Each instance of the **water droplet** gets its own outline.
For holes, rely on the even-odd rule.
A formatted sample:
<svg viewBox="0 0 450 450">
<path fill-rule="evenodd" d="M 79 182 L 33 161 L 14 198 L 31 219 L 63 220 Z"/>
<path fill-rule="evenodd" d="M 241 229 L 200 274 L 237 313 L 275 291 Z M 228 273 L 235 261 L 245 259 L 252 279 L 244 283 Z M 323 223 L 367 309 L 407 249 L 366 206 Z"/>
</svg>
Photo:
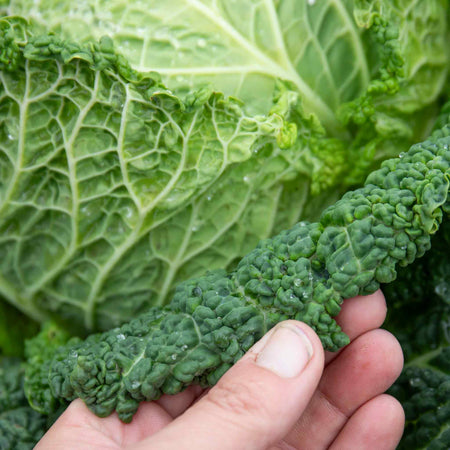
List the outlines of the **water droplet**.
<svg viewBox="0 0 450 450">
<path fill-rule="evenodd" d="M 140 35 L 144 35 L 144 36 L 148 34 L 148 28 L 144 27 L 138 27 L 133 30 L 137 33 L 136 34 Z"/>
<path fill-rule="evenodd" d="M 198 226 L 192 226 L 191 231 L 194 232 L 198 231 Z"/>
<path fill-rule="evenodd" d="M 156 39 L 166 39 L 168 35 L 168 27 L 162 27 L 158 29 L 153 33 L 153 37 Z"/>
<path fill-rule="evenodd" d="M 297 278 L 295 279 L 294 280 L 294 285 L 297 287 L 301 286 L 303 283 L 301 279 Z"/>
<path fill-rule="evenodd" d="M 73 358 L 77 358 L 78 354 L 75 350 L 71 350 L 69 354 L 69 357 Z"/>
<path fill-rule="evenodd" d="M 203 38 L 199 38 L 197 42 L 197 46 L 201 48 L 205 48 L 207 44 L 206 40 Z"/>
<path fill-rule="evenodd" d="M 207 198 L 208 201 L 211 201 L 212 199 L 212 195 L 208 195 Z"/>
<path fill-rule="evenodd" d="M 171 357 L 172 360 L 176 360 L 177 358 L 177 354 L 172 354 Z"/>
<path fill-rule="evenodd" d="M 117 340 L 121 341 L 126 339 L 125 335 L 121 333 L 116 336 Z"/>
<path fill-rule="evenodd" d="M 449 286 L 448 283 L 444 282 L 442 282 L 435 286 L 435 290 L 436 294 L 437 294 L 444 299 L 446 299 L 448 295 L 449 290 Z"/>
<path fill-rule="evenodd" d="M 308 0 L 308 4 L 312 6 L 313 5 L 314 5 L 316 0 Z"/>
<path fill-rule="evenodd" d="M 7 138 L 10 140 L 14 140 L 14 136 L 11 134 L 7 134 Z"/>
<path fill-rule="evenodd" d="M 183 351 L 187 350 L 188 348 L 188 344 L 187 346 L 186 344 L 182 346 L 181 349 Z"/>
<path fill-rule="evenodd" d="M 131 388 L 134 389 L 138 389 L 141 385 L 141 383 L 140 382 L 136 380 L 137 381 L 133 381 L 131 384 Z"/>
<path fill-rule="evenodd" d="M 403 158 L 405 156 L 405 152 L 401 152 L 399 155 L 399 158 Z"/>
<path fill-rule="evenodd" d="M 246 183 L 248 183 L 250 181 L 250 177 L 246 175 L 246 176 L 243 177 L 243 181 Z"/>
<path fill-rule="evenodd" d="M 134 211 L 133 208 L 129 207 L 125 207 L 124 210 L 125 216 L 126 218 L 130 218 L 134 215 Z"/>
<path fill-rule="evenodd" d="M 195 296 L 200 297 L 202 294 L 202 289 L 198 286 L 197 286 L 193 289 L 192 294 Z"/>
</svg>

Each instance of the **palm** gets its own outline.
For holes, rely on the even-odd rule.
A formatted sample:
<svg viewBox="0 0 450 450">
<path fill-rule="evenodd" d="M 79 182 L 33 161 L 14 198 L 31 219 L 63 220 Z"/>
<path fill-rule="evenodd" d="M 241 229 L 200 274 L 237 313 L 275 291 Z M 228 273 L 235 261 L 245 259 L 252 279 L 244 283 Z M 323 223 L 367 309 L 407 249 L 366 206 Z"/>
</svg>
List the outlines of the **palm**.
<svg viewBox="0 0 450 450">
<path fill-rule="evenodd" d="M 377 448 L 377 443 L 370 441 L 372 435 L 381 435 L 373 432 L 374 427 L 383 428 L 388 435 L 391 427 L 398 426 L 398 414 L 394 417 L 385 414 L 385 402 L 390 400 L 383 393 L 393 382 L 401 369 L 402 362 L 399 357 L 398 344 L 392 336 L 378 328 L 384 320 L 386 311 L 383 296 L 379 292 L 371 296 L 347 300 L 337 320 L 343 329 L 351 338 L 351 344 L 338 354 L 327 353 L 325 369 L 318 388 L 304 413 L 290 432 L 276 448 L 324 449 L 329 448 L 354 448 L 355 432 L 359 443 L 363 443 L 365 448 Z M 96 418 L 80 400 L 75 401 L 61 418 L 57 438 L 52 437 L 53 448 L 57 448 L 56 439 L 61 442 L 61 448 L 90 448 L 115 449 L 138 442 L 164 428 L 191 406 L 204 391 L 194 386 L 175 396 L 164 396 L 158 401 L 141 405 L 131 424 L 123 424 L 115 414 L 105 419 Z M 40 443 L 45 447 L 45 439 Z"/>
</svg>

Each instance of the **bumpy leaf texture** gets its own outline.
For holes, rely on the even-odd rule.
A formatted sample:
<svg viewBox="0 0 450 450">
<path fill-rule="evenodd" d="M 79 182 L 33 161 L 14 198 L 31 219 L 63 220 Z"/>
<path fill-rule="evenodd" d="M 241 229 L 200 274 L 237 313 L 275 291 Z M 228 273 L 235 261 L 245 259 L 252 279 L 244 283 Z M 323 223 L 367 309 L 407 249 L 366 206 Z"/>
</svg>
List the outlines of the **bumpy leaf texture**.
<svg viewBox="0 0 450 450">
<path fill-rule="evenodd" d="M 416 1 L 406 16 L 403 2 L 395 7 L 388 2 L 312 1 L 217 1 L 207 0 L 135 1 L 0 1 L 0 13 L 25 16 L 29 23 L 17 17 L 3 20 L 0 27 L 0 294 L 31 317 L 42 321 L 50 316 L 85 330 L 106 329 L 120 324 L 151 306 L 166 303 L 178 281 L 203 273 L 207 268 L 230 267 L 261 239 L 292 225 L 301 218 L 314 218 L 349 183 L 359 182 L 375 162 L 409 147 L 408 143 L 427 133 L 446 74 L 445 1 Z M 113 44 L 128 60 L 114 52 Z M 160 75 L 171 91 L 159 83 Z"/>
<path fill-rule="evenodd" d="M 430 248 L 430 235 L 436 232 L 445 213 L 450 213 L 449 191 L 450 185 L 450 126 L 446 126 L 425 143 L 414 145 L 404 156 L 384 162 L 381 168 L 370 175 L 362 188 L 348 192 L 337 202 L 325 210 L 317 223 L 300 223 L 272 238 L 261 241 L 257 248 L 244 257 L 233 272 L 218 270 L 180 284 L 170 305 L 164 308 L 154 308 L 128 324 L 105 333 L 92 335 L 85 341 L 78 340 L 58 349 L 50 362 L 42 365 L 48 373 L 40 373 L 27 396 L 32 399 L 36 396 L 55 397 L 69 401 L 80 396 L 94 413 L 105 417 L 115 410 L 123 421 L 130 421 L 140 401 L 157 399 L 162 393 L 174 394 L 192 383 L 211 385 L 249 349 L 253 343 L 278 322 L 289 318 L 304 321 L 316 331 L 326 349 L 334 351 L 348 343 L 348 338 L 340 329 L 332 317 L 338 314 L 343 299 L 373 292 L 383 283 L 391 282 L 396 276 L 396 265 L 406 266 Z"/>
<path fill-rule="evenodd" d="M 25 396 L 23 387 L 24 377 L 24 370 L 21 359 L 16 358 L 0 357 L 0 449 L 5 450 L 13 449 L 22 450 L 31 450 L 43 435 L 47 429 L 49 424 L 49 419 L 31 408 Z"/>
<path fill-rule="evenodd" d="M 401 343 L 405 357 L 405 366 L 402 375 L 389 392 L 394 395 L 401 401 L 406 413 L 406 426 L 403 438 L 399 446 L 399 450 L 416 449 L 444 450 L 450 448 L 450 259 L 449 255 L 450 241 L 450 221 L 446 221 L 433 239 L 431 251 L 406 270 L 400 270 L 396 281 L 383 289 L 388 300 L 389 314 L 386 327 L 394 333 Z"/>
<path fill-rule="evenodd" d="M 55 352 L 58 348 L 70 342 L 74 344 L 80 339 L 75 337 L 71 338 L 70 334 L 56 324 L 51 322 L 47 322 L 42 325 L 40 332 L 31 339 L 27 340 L 25 346 L 25 353 L 26 365 L 25 378 L 23 383 L 24 391 L 27 395 L 29 403 L 34 410 L 42 412 L 47 412 L 52 411 L 57 413 L 66 406 L 65 402 L 60 401 L 50 394 L 48 378 L 46 375 L 49 369 L 49 364 Z M 28 394 L 32 392 L 32 397 Z M 42 385 L 46 388 L 41 389 Z"/>
<path fill-rule="evenodd" d="M 368 2 L 364 0 L 234 0 L 142 0 L 130 3 L 123 0 L 91 0 L 78 2 L 46 0 L 4 0 L 6 12 L 32 18 L 35 25 L 55 31 L 65 37 L 89 41 L 107 35 L 112 38 L 120 52 L 126 55 L 133 67 L 141 71 L 157 71 L 169 87 L 181 93 L 206 85 L 243 100 L 247 111 L 268 113 L 274 86 L 279 78 L 289 81 L 302 100 L 306 111 L 315 114 L 322 124 L 335 135 L 356 134 L 359 140 L 352 150 L 366 162 L 368 153 L 380 159 L 396 155 L 399 143 L 406 150 L 432 123 L 434 114 L 427 110 L 416 117 L 414 113 L 431 104 L 441 91 L 447 73 L 446 30 L 446 10 L 448 6 L 446 0 L 380 0 Z M 343 105 L 345 121 L 362 127 L 359 131 L 346 129 L 336 113 Z"/>
<path fill-rule="evenodd" d="M 27 24 L 21 18 L 0 22 L 9 51 L 0 74 L 1 124 L 0 243 L 1 265 L 0 290 L 4 297 L 30 315 L 39 319 L 51 313 L 87 329 L 112 327 L 151 305 L 163 303 L 174 279 L 210 267 L 225 266 L 250 244 L 271 231 L 283 188 L 283 182 L 310 168 L 313 157 L 307 145 L 299 147 L 300 142 L 316 138 L 294 97 L 280 83 L 275 111 L 267 116 L 249 116 L 242 109 L 239 102 L 205 90 L 196 91 L 183 101 L 158 83 L 158 77 L 135 73 L 123 59 L 115 54 L 108 39 L 87 47 L 69 44 L 51 36 L 29 37 Z M 306 196 L 310 181 L 306 178 L 301 182 Z M 303 129 L 309 131 L 304 139 L 296 139 Z M 306 201 L 300 196 L 298 203 Z"/>
</svg>

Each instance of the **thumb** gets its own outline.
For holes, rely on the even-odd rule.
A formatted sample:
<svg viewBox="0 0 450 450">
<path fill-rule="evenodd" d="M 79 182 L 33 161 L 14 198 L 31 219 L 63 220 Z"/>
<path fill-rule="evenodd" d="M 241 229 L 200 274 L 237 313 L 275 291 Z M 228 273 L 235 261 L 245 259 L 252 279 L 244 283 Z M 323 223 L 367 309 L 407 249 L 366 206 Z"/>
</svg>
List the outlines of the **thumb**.
<svg viewBox="0 0 450 450">
<path fill-rule="evenodd" d="M 300 322 L 287 321 L 278 325 L 257 342 L 242 359 L 223 376 L 216 386 L 211 389 L 203 398 L 167 427 L 149 439 L 145 448 L 172 449 L 185 448 L 231 450 L 242 448 L 251 449 L 264 449 L 276 443 L 287 434 L 304 411 L 316 388 L 323 370 L 324 362 L 323 349 L 319 339 L 312 329 Z"/>
</svg>

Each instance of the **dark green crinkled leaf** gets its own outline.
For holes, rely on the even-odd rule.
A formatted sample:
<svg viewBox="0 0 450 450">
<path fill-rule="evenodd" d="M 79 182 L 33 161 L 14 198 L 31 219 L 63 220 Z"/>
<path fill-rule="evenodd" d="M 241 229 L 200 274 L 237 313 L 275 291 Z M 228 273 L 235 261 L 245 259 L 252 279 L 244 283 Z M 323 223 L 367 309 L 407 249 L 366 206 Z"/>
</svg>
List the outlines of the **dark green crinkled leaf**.
<svg viewBox="0 0 450 450">
<path fill-rule="evenodd" d="M 99 416 L 107 416 L 115 410 L 121 419 L 128 422 L 136 411 L 140 401 L 157 399 L 162 393 L 175 394 L 190 384 L 211 385 L 249 349 L 253 343 L 278 322 L 289 318 L 304 321 L 316 331 L 326 349 L 335 350 L 347 344 L 349 340 L 333 319 L 339 312 L 343 299 L 374 292 L 380 284 L 392 281 L 396 278 L 396 265 L 405 266 L 424 254 L 430 247 L 430 236 L 438 230 L 444 213 L 450 212 L 448 199 L 450 184 L 450 127 L 446 126 L 427 141 L 413 146 L 404 156 L 384 162 L 380 169 L 369 176 L 364 187 L 346 193 L 341 199 L 324 211 L 317 223 L 300 223 L 272 238 L 261 241 L 257 247 L 241 260 L 234 271 L 218 270 L 180 284 L 170 304 L 164 308 L 154 308 L 123 326 L 58 349 L 48 364 L 49 372 L 42 385 L 37 381 L 31 388 L 37 394 L 70 400 L 79 397 Z"/>
<path fill-rule="evenodd" d="M 309 196 L 316 175 L 327 165 L 327 186 L 339 183 L 341 170 L 347 170 L 343 144 L 328 137 L 314 118 L 304 113 L 297 94 L 286 83 L 278 82 L 271 113 L 253 117 L 243 110 L 241 102 L 206 89 L 193 91 L 182 100 L 160 84 L 158 75 L 133 71 L 125 59 L 114 51 L 111 40 L 105 37 L 95 44 L 81 45 L 48 35 L 33 36 L 31 27 L 18 17 L 0 20 L 2 35 L 14 36 L 15 70 L 0 72 L 0 293 L 10 302 L 30 316 L 40 320 L 50 317 L 79 329 L 96 330 L 117 326 L 150 306 L 166 302 L 176 279 L 182 280 L 211 268 L 225 267 L 236 260 L 279 225 L 278 212 L 282 208 L 283 226 L 292 225 L 307 206 L 314 212 L 314 200 Z M 296 198 L 292 204 L 288 204 L 290 188 L 295 190 Z M 295 206 L 293 215 L 286 211 Z"/>
<path fill-rule="evenodd" d="M 200 275 L 207 269 L 230 268 L 260 240 L 303 220 L 314 218 L 348 186 L 359 185 L 376 164 L 428 136 L 447 72 L 446 1 L 437 0 L 408 0 L 371 2 L 344 0 L 217 1 L 205 0 L 140 0 L 124 4 L 121 0 L 73 1 L 37 0 L 0 0 L 0 13 L 14 15 L 0 21 L 0 234 L 0 295 L 38 321 L 51 318 L 91 332 L 117 326 L 152 306 L 168 303 L 177 281 Z"/>
<path fill-rule="evenodd" d="M 24 389 L 31 407 L 38 412 L 47 414 L 51 412 L 57 411 L 66 406 L 65 402 L 50 395 L 48 377 L 49 363 L 55 352 L 59 347 L 67 344 L 69 340 L 72 343 L 78 342 L 76 337 L 71 338 L 69 333 L 53 323 L 47 322 L 42 327 L 41 331 L 34 337 L 26 342 L 25 351 L 26 365 L 24 385 Z"/>
<path fill-rule="evenodd" d="M 398 280 L 383 289 L 388 300 L 389 314 L 386 327 L 394 333 L 401 343 L 405 357 L 405 368 L 390 392 L 402 402 L 406 416 L 406 429 L 398 449 L 415 449 L 444 450 L 450 448 L 450 252 L 450 221 L 446 221 L 432 241 L 432 250 L 412 266 L 399 271 Z"/>
<path fill-rule="evenodd" d="M 30 407 L 25 396 L 23 387 L 24 377 L 24 369 L 22 365 L 22 360 L 16 358 L 0 357 L 0 450 L 31 450 L 56 418 L 56 416 L 48 417 L 37 412 Z"/>
</svg>

